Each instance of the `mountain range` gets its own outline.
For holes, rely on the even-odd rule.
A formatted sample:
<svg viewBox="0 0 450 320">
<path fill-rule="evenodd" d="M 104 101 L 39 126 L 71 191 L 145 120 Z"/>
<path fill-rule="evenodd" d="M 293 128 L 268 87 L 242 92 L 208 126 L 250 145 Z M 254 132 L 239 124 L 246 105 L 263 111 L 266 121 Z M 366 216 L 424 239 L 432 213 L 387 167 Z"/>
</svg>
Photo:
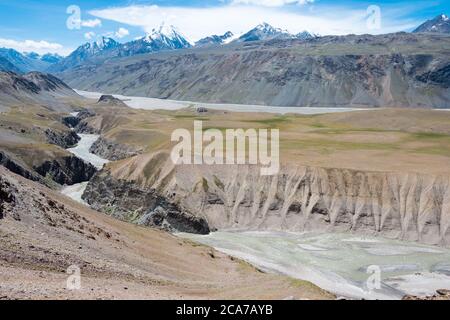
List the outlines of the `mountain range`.
<svg viewBox="0 0 450 320">
<path fill-rule="evenodd" d="M 163 24 L 158 28 L 153 29 L 152 32 L 141 38 L 122 44 L 111 38 L 102 37 L 99 41 L 82 45 L 66 58 L 59 61 L 50 67 L 48 71 L 55 72 L 60 72 L 74 67 L 87 60 L 94 59 L 104 59 L 114 57 L 122 57 L 171 50 L 204 47 L 212 47 L 232 43 L 238 43 L 256 41 L 300 39 L 305 41 L 320 37 L 307 31 L 301 32 L 297 34 L 292 34 L 285 30 L 271 26 L 270 24 L 264 22 L 240 36 L 234 35 L 230 30 L 222 35 L 212 35 L 199 40 L 194 43 L 189 42 L 181 31 L 172 25 Z M 450 24 L 449 19 L 446 15 L 442 14 L 426 22 L 413 31 L 415 33 L 423 32 L 446 33 L 450 33 Z"/>
<path fill-rule="evenodd" d="M 298 39 L 275 39 L 257 42 L 239 42 L 219 47 L 172 51 L 155 54 L 109 59 L 107 63 L 86 63 L 57 75 L 72 87 L 82 90 L 116 94 L 208 103 L 222 103 L 279 106 L 338 107 L 401 107 L 450 108 L 450 37 L 442 34 L 406 33 L 396 33 L 383 35 L 324 36 L 306 41 Z"/>
<path fill-rule="evenodd" d="M 195 47 L 201 47 L 219 45 L 228 43 L 232 41 L 234 36 L 234 35 L 230 30 L 222 35 L 214 35 L 203 38 L 196 42 L 195 43 Z"/>
<path fill-rule="evenodd" d="M 92 61 L 98 62 L 109 58 L 133 56 L 140 54 L 153 53 L 163 51 L 192 48 L 214 47 L 232 43 L 239 43 L 255 41 L 300 39 L 306 42 L 319 36 L 306 31 L 296 34 L 292 34 L 285 30 L 274 27 L 264 22 L 241 35 L 235 35 L 230 31 L 220 35 L 212 35 L 201 39 L 193 43 L 187 40 L 181 31 L 172 25 L 163 24 L 145 36 L 126 43 L 120 43 L 112 38 L 103 36 L 98 41 L 86 43 L 80 46 L 68 56 L 64 58 L 56 54 L 50 54 L 40 55 L 34 52 L 26 53 L 20 53 L 13 49 L 0 48 L 0 70 L 22 73 L 33 71 L 44 71 L 54 73 L 58 73 Z M 450 20 L 447 15 L 442 14 L 432 19 L 427 21 L 414 30 L 413 33 L 450 33 Z"/>
<path fill-rule="evenodd" d="M 45 71 L 53 64 L 60 62 L 64 58 L 56 54 L 50 54 L 40 55 L 34 52 L 26 53 L 21 53 L 13 49 L 4 48 L 0 48 L 0 71 L 11 71 L 21 73 L 26 73 L 32 71 Z"/>
<path fill-rule="evenodd" d="M 145 36 L 126 43 L 120 43 L 111 38 L 103 37 L 95 42 L 85 43 L 65 58 L 47 55 L 41 56 L 33 53 L 23 54 L 11 49 L 0 49 L 0 70 L 25 73 L 31 70 L 44 70 L 61 78 L 74 88 L 102 92 L 204 102 L 256 104 L 283 106 L 395 106 L 450 107 L 449 80 L 448 76 L 449 64 L 448 55 L 444 52 L 449 47 L 448 34 L 449 18 L 443 14 L 424 23 L 411 33 L 398 33 L 383 35 L 316 36 L 306 31 L 294 35 L 285 30 L 263 23 L 241 35 L 235 35 L 231 32 L 209 36 L 191 44 L 175 26 L 163 24 Z"/>
<path fill-rule="evenodd" d="M 51 66 L 48 71 L 53 72 L 61 72 L 79 65 L 89 60 L 96 61 L 116 57 L 126 57 L 141 54 L 181 49 L 204 47 L 213 47 L 235 42 L 235 43 L 276 39 L 298 39 L 307 40 L 316 37 L 305 31 L 297 35 L 293 35 L 281 29 L 273 27 L 266 23 L 262 23 L 239 37 L 234 37 L 233 33 L 229 31 L 222 35 L 214 35 L 206 37 L 194 43 L 189 42 L 183 34 L 175 26 L 162 24 L 159 28 L 152 29 L 152 32 L 141 38 L 122 44 L 111 38 L 103 37 L 98 41 L 93 43 L 86 43 L 78 48 L 66 58 Z"/>
</svg>

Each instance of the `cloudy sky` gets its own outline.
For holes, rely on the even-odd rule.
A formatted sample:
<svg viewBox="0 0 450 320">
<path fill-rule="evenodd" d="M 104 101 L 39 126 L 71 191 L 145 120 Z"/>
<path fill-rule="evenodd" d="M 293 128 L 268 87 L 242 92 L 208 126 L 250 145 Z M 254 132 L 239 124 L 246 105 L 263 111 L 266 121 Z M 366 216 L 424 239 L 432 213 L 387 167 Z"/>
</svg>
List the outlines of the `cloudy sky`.
<svg viewBox="0 0 450 320">
<path fill-rule="evenodd" d="M 238 34 L 247 31 L 263 21 L 295 33 L 305 30 L 322 35 L 333 34 L 339 35 L 353 33 L 357 34 L 370 33 L 374 34 L 401 31 L 410 31 L 424 21 L 442 13 L 450 14 L 450 0 L 386 0 L 382 1 L 330 0 L 214 0 L 210 1 L 198 0 L 156 0 L 152 1 L 134 0 L 98 0 L 94 1 L 58 0 L 38 1 L 24 0 L 18 1 L 0 0 L 0 47 L 9 47 L 22 51 L 34 51 L 40 53 L 53 52 L 66 55 L 86 41 L 93 41 L 102 36 L 107 35 L 121 42 L 125 42 L 142 36 L 162 23 L 175 25 L 191 42 L 212 34 L 222 34 L 228 31 Z M 375 20 L 377 7 L 380 9 L 380 20 Z"/>
</svg>

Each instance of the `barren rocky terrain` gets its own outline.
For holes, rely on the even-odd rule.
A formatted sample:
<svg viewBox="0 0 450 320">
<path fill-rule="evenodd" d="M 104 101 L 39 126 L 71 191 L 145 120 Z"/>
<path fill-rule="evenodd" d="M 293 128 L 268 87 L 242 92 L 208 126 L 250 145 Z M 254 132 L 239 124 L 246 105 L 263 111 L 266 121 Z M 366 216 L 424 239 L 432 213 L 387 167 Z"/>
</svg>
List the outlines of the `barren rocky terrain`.
<svg viewBox="0 0 450 320">
<path fill-rule="evenodd" d="M 308 115 L 233 112 L 194 106 L 178 110 L 143 110 L 128 108 L 125 103 L 110 96 L 103 96 L 97 102 L 51 87 L 52 80 L 39 76 L 43 80 L 32 104 L 1 99 L 5 106 L 0 119 L 1 182 L 0 241 L 4 241 L 0 265 L 2 281 L 0 296 L 7 298 L 277 298 L 289 297 L 310 299 L 334 297 L 309 283 L 263 273 L 241 261 L 186 240 L 176 238 L 166 232 L 189 232 L 203 234 L 217 230 L 244 230 L 346 232 L 412 241 L 449 247 L 450 206 L 450 112 L 441 110 L 389 109 Z M 204 128 L 275 128 L 280 130 L 281 171 L 277 176 L 260 177 L 258 166 L 175 166 L 168 156 L 173 144 L 169 139 L 173 130 L 179 128 L 192 130 L 193 120 L 202 120 Z M 99 138 L 88 151 L 112 161 L 104 166 L 92 166 L 65 149 L 78 143 L 81 134 L 96 134 Z M 65 289 L 66 269 L 71 265 L 81 266 L 84 286 L 80 292 Z M 85 186 L 82 197 L 93 209 L 69 199 L 58 193 L 62 185 L 81 183 Z M 42 95 L 65 106 L 62 110 L 47 109 L 39 100 Z"/>
<path fill-rule="evenodd" d="M 167 212 L 185 212 L 206 220 L 211 230 L 248 229 L 252 230 L 327 231 L 348 231 L 447 246 L 449 242 L 448 196 L 449 192 L 449 149 L 448 126 L 450 115 L 447 111 L 406 110 L 384 109 L 370 112 L 370 120 L 364 111 L 347 113 L 306 116 L 293 115 L 245 114 L 211 110 L 200 113 L 194 109 L 187 109 L 171 112 L 118 109 L 112 114 L 97 106 L 93 111 L 96 115 L 84 120 L 86 127 L 100 133 L 110 141 L 107 145 L 112 152 L 116 144 L 119 152 L 127 145 L 141 150 L 140 154 L 110 163 L 89 182 L 83 197 L 90 205 L 121 219 L 145 225 L 147 216 L 161 216 L 159 223 L 168 229 Z M 225 128 L 273 127 L 281 130 L 281 155 L 282 167 L 279 176 L 261 177 L 256 166 L 174 166 L 168 156 L 170 133 L 175 128 L 192 128 L 193 119 L 204 121 L 204 127 Z"/>
<path fill-rule="evenodd" d="M 0 166 L 0 263 L 0 299 L 210 299 L 214 298 L 231 299 L 281 299 L 287 297 L 302 299 L 329 299 L 333 296 L 309 283 L 264 273 L 239 260 L 220 253 L 210 248 L 177 238 L 167 233 L 122 222 L 92 210 L 63 196 L 59 193 L 14 174 Z M 81 268 L 81 290 L 67 290 L 66 283 L 69 276 L 66 271 L 72 264 Z"/>
<path fill-rule="evenodd" d="M 125 124 L 110 111 L 114 109 L 133 113 L 121 102 L 106 96 L 98 102 L 82 98 L 64 84 L 44 75 L 30 75 L 31 80 L 6 72 L 2 76 L 10 82 L 9 92 L 0 95 L 0 102 L 5 106 L 0 115 L 0 247 L 0 299 L 171 299 L 182 298 L 197 299 L 228 298 L 280 299 L 286 297 L 305 299 L 331 299 L 335 297 L 310 283 L 281 276 L 265 274 L 244 262 L 188 240 L 179 239 L 164 231 L 136 226 L 95 211 L 60 194 L 61 185 L 71 185 L 90 180 L 97 168 L 81 159 L 65 148 L 76 146 L 80 138 L 76 132 L 98 132 Z M 124 158 L 140 152 L 133 144 L 108 143 L 105 136 L 92 150 L 105 156 Z M 81 269 L 81 290 L 69 290 L 66 283 L 69 276 L 67 270 L 71 265 Z M 95 128 L 96 110 L 104 110 L 111 115 L 111 120 L 97 117 L 101 129 Z M 16 97 L 29 97 L 26 99 L 10 100 L 13 92 Z M 196 218 L 190 215 L 186 219 L 195 223 Z M 28 96 L 23 92 L 31 88 L 33 92 Z M 51 107 L 46 106 L 45 98 L 49 100 Z M 178 215 L 172 222 L 181 220 Z M 182 220 L 180 225 L 189 225 Z M 122 145 L 122 152 L 117 152 Z"/>
<path fill-rule="evenodd" d="M 49 185 L 51 181 L 61 184 L 71 184 L 80 182 L 90 178 L 95 171 L 93 167 L 64 150 L 77 144 L 80 139 L 65 120 L 70 118 L 69 113 L 79 110 L 88 100 L 80 96 L 60 80 L 50 75 L 34 72 L 23 75 L 19 75 L 9 72 L 0 72 L 0 142 L 0 163 L 14 172 Z"/>
</svg>

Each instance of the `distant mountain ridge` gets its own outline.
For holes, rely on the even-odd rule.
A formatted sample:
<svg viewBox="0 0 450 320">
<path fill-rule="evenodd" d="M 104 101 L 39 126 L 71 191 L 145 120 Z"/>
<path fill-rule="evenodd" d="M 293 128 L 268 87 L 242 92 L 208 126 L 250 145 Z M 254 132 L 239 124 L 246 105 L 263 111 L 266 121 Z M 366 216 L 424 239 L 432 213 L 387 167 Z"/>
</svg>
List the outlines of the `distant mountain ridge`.
<svg viewBox="0 0 450 320">
<path fill-rule="evenodd" d="M 50 67 L 51 65 L 60 61 L 64 58 L 56 54 L 51 54 L 49 53 L 42 56 L 34 52 L 25 53 L 21 53 L 13 49 L 7 48 L 0 48 L 0 71 L 10 71 L 20 73 L 26 73 L 32 71 L 44 71 Z"/>
<path fill-rule="evenodd" d="M 121 44 L 113 39 L 108 37 L 101 37 L 98 41 L 85 43 L 79 47 L 68 56 L 49 67 L 48 72 L 56 72 L 65 70 L 78 65 L 89 59 L 109 53 L 111 54 L 120 48 Z"/>
<path fill-rule="evenodd" d="M 230 30 L 222 35 L 214 35 L 203 38 L 196 42 L 195 43 L 195 47 L 200 47 L 209 46 L 220 45 L 228 42 L 231 41 L 234 35 Z"/>
<path fill-rule="evenodd" d="M 443 14 L 439 15 L 433 19 L 427 21 L 414 30 L 413 33 L 450 33 L 450 19 L 447 15 Z"/>
<path fill-rule="evenodd" d="M 130 56 L 143 53 L 148 53 L 169 50 L 183 49 L 192 47 L 192 45 L 182 34 L 177 28 L 171 25 L 167 26 L 163 23 L 159 28 L 153 29 L 151 33 L 139 39 L 123 44 L 120 49 L 120 56 Z"/>
<path fill-rule="evenodd" d="M 120 57 L 131 56 L 139 54 L 157 52 L 159 51 L 180 49 L 193 47 L 185 37 L 184 37 L 178 29 L 173 26 L 167 26 L 163 24 L 158 29 L 153 29 L 151 33 L 141 38 L 122 44 L 109 37 L 102 37 L 99 41 L 86 43 L 79 47 L 67 57 L 49 68 L 49 72 L 60 72 L 77 66 L 88 60 L 95 59 L 102 59 L 114 57 Z"/>
<path fill-rule="evenodd" d="M 75 67 L 87 61 L 92 61 L 118 57 L 125 57 L 148 53 L 211 46 L 218 46 L 230 43 L 234 43 L 275 39 L 296 39 L 307 40 L 315 37 L 305 30 L 297 35 L 293 35 L 286 31 L 272 26 L 267 23 L 262 23 L 243 35 L 236 39 L 231 31 L 229 31 L 222 35 L 212 35 L 204 38 L 192 44 L 175 26 L 163 24 L 159 27 L 152 30 L 152 32 L 141 38 L 122 44 L 111 38 L 103 37 L 99 41 L 85 44 L 79 47 L 67 57 L 50 67 L 47 71 L 58 73 Z"/>
<path fill-rule="evenodd" d="M 305 31 L 294 34 L 282 29 L 274 27 L 268 23 L 264 22 L 237 37 L 230 30 L 222 35 L 211 35 L 192 43 L 177 28 L 172 25 L 163 24 L 159 27 L 154 29 L 148 34 L 140 38 L 124 43 L 120 43 L 112 38 L 103 36 L 98 41 L 86 43 L 80 46 L 68 56 L 64 58 L 55 54 L 40 55 L 33 52 L 22 54 L 12 49 L 0 49 L 0 70 L 22 73 L 33 71 L 43 71 L 53 73 L 59 73 L 79 66 L 86 63 L 98 64 L 110 58 L 117 58 L 173 50 L 208 47 L 217 47 L 231 43 L 240 43 L 271 40 L 294 40 L 309 41 L 319 37 L 318 35 Z M 447 15 L 442 14 L 432 19 L 427 21 L 414 30 L 413 33 L 450 33 L 450 20 Z"/>
<path fill-rule="evenodd" d="M 250 104 L 277 106 L 322 107 L 401 107 L 450 108 L 450 37 L 440 34 L 427 34 L 397 33 L 377 36 L 368 35 L 324 36 L 306 41 L 298 39 L 273 39 L 268 41 L 254 42 L 249 47 L 248 42 L 239 42 L 209 50 L 194 50 L 171 52 L 107 60 L 108 63 L 91 64 L 74 68 L 58 75 L 73 87 L 82 90 L 166 99 L 215 103 Z"/>
<path fill-rule="evenodd" d="M 288 31 L 280 29 L 281 28 L 276 28 L 265 22 L 264 22 L 249 31 L 241 36 L 235 41 L 242 42 L 257 41 L 273 39 L 289 39 L 294 37 Z"/>
<path fill-rule="evenodd" d="M 12 63 L 6 58 L 0 56 L 0 71 L 6 72 L 9 71 L 17 73 L 21 73 L 20 69 L 19 69 Z"/>
<path fill-rule="evenodd" d="M 60 111 L 66 111 L 70 110 L 67 103 L 63 103 L 59 98 L 79 98 L 79 95 L 74 91 L 65 83 L 61 80 L 50 74 L 38 72 L 31 72 L 23 75 L 12 72 L 0 72 L 0 106 L 6 106 L 26 104 L 39 104 L 48 109 Z"/>
</svg>

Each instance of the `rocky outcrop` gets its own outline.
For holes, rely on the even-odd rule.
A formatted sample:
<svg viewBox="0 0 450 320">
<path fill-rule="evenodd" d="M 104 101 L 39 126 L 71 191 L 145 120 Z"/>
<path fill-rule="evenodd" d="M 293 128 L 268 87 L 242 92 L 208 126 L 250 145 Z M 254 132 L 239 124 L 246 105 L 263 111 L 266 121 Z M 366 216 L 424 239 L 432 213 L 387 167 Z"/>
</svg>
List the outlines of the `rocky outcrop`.
<svg viewBox="0 0 450 320">
<path fill-rule="evenodd" d="M 412 295 L 408 295 L 404 296 L 402 300 L 450 300 L 450 290 L 444 289 L 440 289 L 435 292 L 437 293 L 431 296 L 421 297 Z"/>
<path fill-rule="evenodd" d="M 154 190 L 145 188 L 141 188 L 133 183 L 113 178 L 108 172 L 101 172 L 93 177 L 90 181 L 84 193 L 82 198 L 95 209 L 109 214 L 121 220 L 147 226 L 159 227 L 165 230 L 203 234 L 208 234 L 210 230 L 206 221 L 202 218 L 196 217 L 184 210 L 179 206 L 169 201 Z"/>
<path fill-rule="evenodd" d="M 85 109 L 79 112 L 78 111 L 77 117 L 79 120 L 83 120 L 96 115 L 95 112 L 94 112 L 90 110 Z"/>
<path fill-rule="evenodd" d="M 102 105 L 123 107 L 127 108 L 128 106 L 121 100 L 117 98 L 116 98 L 112 95 L 102 95 L 99 99 L 97 103 L 97 104 Z"/>
<path fill-rule="evenodd" d="M 88 121 L 84 120 L 83 120 L 75 127 L 75 131 L 78 133 L 85 134 L 98 134 L 100 133 L 99 130 L 90 126 Z"/>
<path fill-rule="evenodd" d="M 92 165 L 74 156 L 67 156 L 60 159 L 48 160 L 38 166 L 34 168 L 38 173 L 44 177 L 48 175 L 56 182 L 62 185 L 71 185 L 82 182 L 87 181 L 95 174 L 96 168 Z"/>
<path fill-rule="evenodd" d="M 62 118 L 62 123 L 66 126 L 70 128 L 74 128 L 78 125 L 81 120 L 81 119 L 76 116 L 67 116 Z"/>
<path fill-rule="evenodd" d="M 93 128 L 89 123 L 88 119 L 95 116 L 96 114 L 92 111 L 88 110 L 84 110 L 80 112 L 79 112 L 77 116 L 78 122 L 74 129 L 77 133 L 90 134 L 97 134 L 101 133 L 99 132 L 100 130 L 96 128 Z"/>
<path fill-rule="evenodd" d="M 81 138 L 73 131 L 62 132 L 58 132 L 52 129 L 48 128 L 45 132 L 46 138 L 48 143 L 52 144 L 57 145 L 65 149 L 75 146 Z"/>
<path fill-rule="evenodd" d="M 20 163 L 20 161 L 14 159 L 2 151 L 0 151 L 0 164 L 12 172 L 17 174 L 27 179 L 35 181 L 42 182 L 42 177 L 41 177 L 33 172 L 25 168 L 25 165 Z"/>
<path fill-rule="evenodd" d="M 14 190 L 13 185 L 12 187 L 8 180 L 4 180 L 0 175 L 0 220 L 4 218 L 5 216 L 6 207 L 15 203 L 15 198 L 14 194 L 16 190 Z"/>
<path fill-rule="evenodd" d="M 102 158 L 112 161 L 116 161 L 134 156 L 142 152 L 142 150 L 132 146 L 128 145 L 115 143 L 101 136 L 91 147 L 89 151 L 94 154 L 98 155 Z"/>
<path fill-rule="evenodd" d="M 303 231 L 353 232 L 440 245 L 450 246 L 450 177 L 445 175 L 437 176 L 412 173 L 369 172 L 344 169 L 319 168 L 290 165 L 282 167 L 278 175 L 270 176 L 261 176 L 258 167 L 244 165 L 234 166 L 198 166 L 192 165 L 174 166 L 167 155 L 156 154 L 138 156 L 119 163 L 111 170 L 111 174 L 115 179 L 128 182 L 120 192 L 110 193 L 111 201 L 116 196 L 129 198 L 125 188 L 139 188 L 141 197 L 131 199 L 130 206 L 148 208 L 148 204 L 142 201 L 142 192 L 148 192 L 153 197 L 156 189 L 158 195 L 168 199 L 193 215 L 206 219 L 210 228 L 228 229 Z M 101 182 L 104 178 L 112 179 L 110 175 L 97 175 L 95 182 L 91 184 L 86 197 L 93 204 L 97 202 L 99 197 L 91 197 L 95 190 L 100 188 L 104 194 L 108 194 L 109 187 Z"/>
</svg>

